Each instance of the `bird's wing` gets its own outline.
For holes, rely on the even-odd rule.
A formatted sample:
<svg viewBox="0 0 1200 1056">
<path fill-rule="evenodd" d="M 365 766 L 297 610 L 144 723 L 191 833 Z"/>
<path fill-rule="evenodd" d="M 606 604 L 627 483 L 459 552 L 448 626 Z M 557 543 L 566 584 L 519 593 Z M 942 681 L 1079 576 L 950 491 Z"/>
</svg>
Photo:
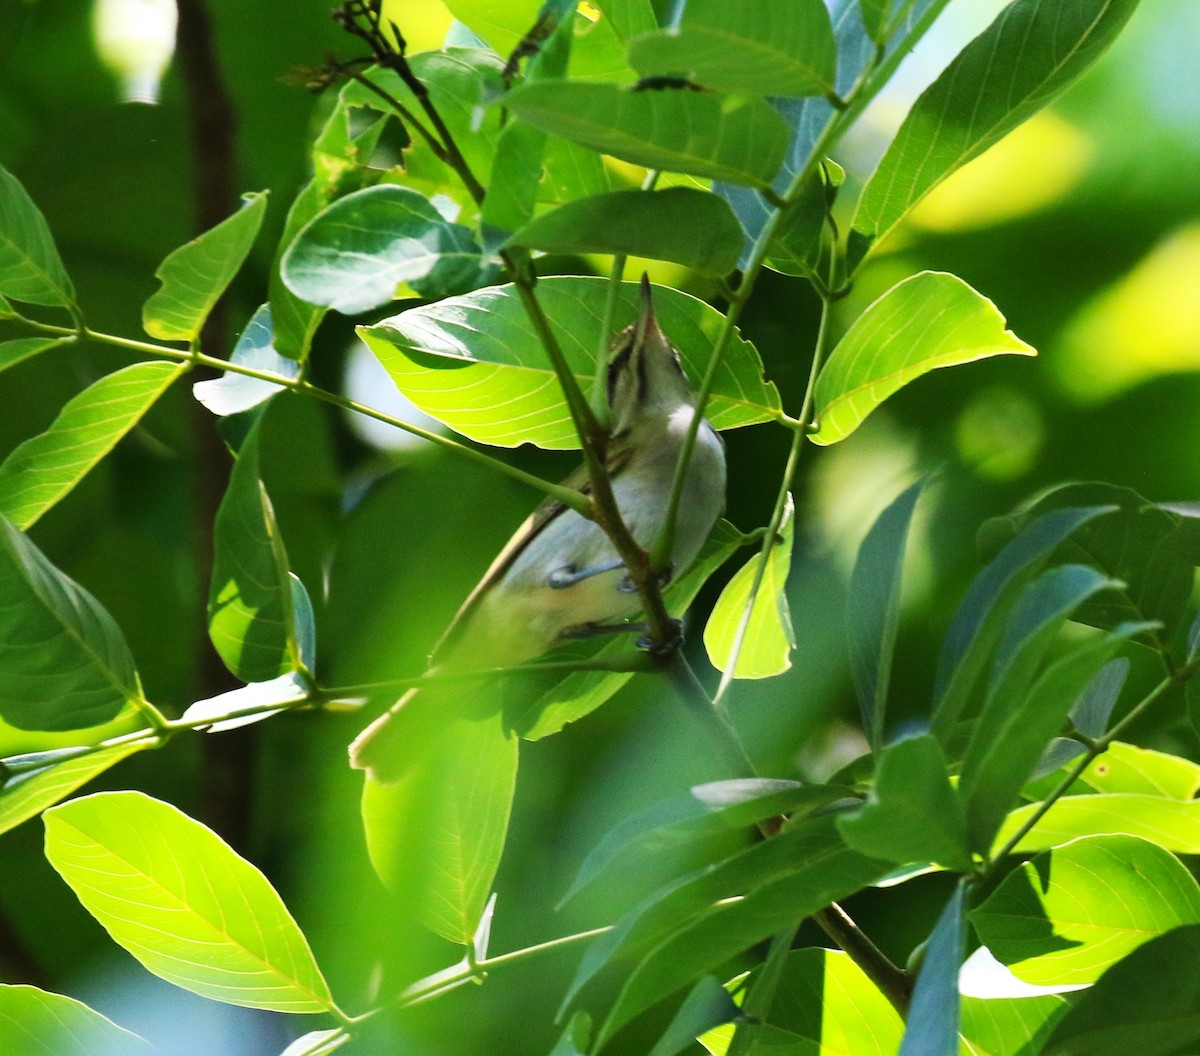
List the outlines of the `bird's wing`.
<svg viewBox="0 0 1200 1056">
<path fill-rule="evenodd" d="M 465 625 L 467 617 L 488 590 L 499 581 L 517 558 L 537 535 L 553 520 L 567 511 L 568 507 L 553 498 L 547 498 L 525 520 L 497 555 L 481 579 L 462 604 L 433 649 L 432 657 L 436 658 L 452 643 L 460 629 Z M 618 443 L 610 446 L 606 466 L 610 478 L 625 467 L 632 453 L 632 447 Z M 591 485 L 586 466 L 581 465 L 562 481 L 562 486 L 575 489 L 590 496 Z"/>
</svg>

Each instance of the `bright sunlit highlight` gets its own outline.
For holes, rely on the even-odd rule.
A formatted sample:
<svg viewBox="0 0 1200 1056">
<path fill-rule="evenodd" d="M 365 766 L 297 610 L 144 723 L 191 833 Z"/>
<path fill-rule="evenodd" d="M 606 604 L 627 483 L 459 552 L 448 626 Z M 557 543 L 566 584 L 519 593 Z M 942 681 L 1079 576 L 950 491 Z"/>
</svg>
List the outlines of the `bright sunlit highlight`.
<svg viewBox="0 0 1200 1056">
<path fill-rule="evenodd" d="M 96 0 L 93 25 L 96 48 L 103 62 L 121 80 L 123 101 L 157 104 L 162 77 L 174 53 L 177 21 L 177 12 L 174 0 Z"/>
</svg>

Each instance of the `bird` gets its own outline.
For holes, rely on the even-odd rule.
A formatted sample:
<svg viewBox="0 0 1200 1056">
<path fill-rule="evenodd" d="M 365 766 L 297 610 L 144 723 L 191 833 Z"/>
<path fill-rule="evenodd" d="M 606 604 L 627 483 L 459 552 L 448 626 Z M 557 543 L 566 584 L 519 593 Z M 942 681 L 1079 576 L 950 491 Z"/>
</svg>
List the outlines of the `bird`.
<svg viewBox="0 0 1200 1056">
<path fill-rule="evenodd" d="M 543 502 L 513 534 L 461 607 L 430 655 L 430 673 L 512 666 L 530 661 L 569 640 L 623 630 L 640 609 L 639 596 L 611 542 L 595 522 L 552 498 Z M 643 274 L 638 318 L 615 338 L 605 376 L 610 429 L 605 462 L 616 504 L 635 542 L 649 550 L 664 525 L 678 460 L 696 410 L 696 397 L 678 354 L 656 319 L 649 277 Z M 684 478 L 672 550 L 663 582 L 694 561 L 724 508 L 726 472 L 723 442 L 707 420 L 701 420 Z M 417 722 L 418 700 L 430 697 L 430 688 L 417 688 L 408 693 L 358 735 L 349 748 L 351 766 L 379 782 L 399 781 L 408 763 L 404 745 L 406 712 Z M 590 489 L 585 466 L 563 482 L 586 493 Z M 427 713 L 423 721 L 437 723 L 437 715 Z"/>
</svg>

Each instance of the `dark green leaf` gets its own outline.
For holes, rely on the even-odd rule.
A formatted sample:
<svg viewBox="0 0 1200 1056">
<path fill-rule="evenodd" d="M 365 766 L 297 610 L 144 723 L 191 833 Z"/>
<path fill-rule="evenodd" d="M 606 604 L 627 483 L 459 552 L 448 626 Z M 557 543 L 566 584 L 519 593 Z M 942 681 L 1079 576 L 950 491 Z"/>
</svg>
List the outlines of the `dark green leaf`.
<svg viewBox="0 0 1200 1056">
<path fill-rule="evenodd" d="M 733 678 L 752 679 L 771 677 L 789 669 L 795 640 L 785 588 L 791 563 L 794 534 L 793 500 L 789 494 L 777 538 L 770 548 L 757 593 L 753 593 L 761 555 L 757 552 L 734 575 L 722 590 L 705 626 L 704 642 L 710 661 L 718 670 L 727 671 L 733 667 Z M 739 633 L 748 605 L 750 609 L 745 632 L 739 641 Z"/>
<path fill-rule="evenodd" d="M 698 1036 L 722 1024 L 730 1022 L 739 1015 L 739 1010 L 729 993 L 714 976 L 707 975 L 700 978 L 686 998 L 665 1031 L 651 1050 L 648 1056 L 675 1056 L 692 1046 Z"/>
<path fill-rule="evenodd" d="M 283 1012 L 306 1013 L 330 1011 L 334 1002 L 304 936 L 265 876 L 211 831 L 172 806 L 137 792 L 105 792 L 83 797 L 46 811 L 46 858 L 112 938 L 154 974 L 202 996 L 232 1004 Z"/>
<path fill-rule="evenodd" d="M 803 96 L 823 94 L 833 89 L 837 54 L 830 19 L 822 0 L 742 0 L 734 6 L 722 0 L 688 0 L 678 25 L 633 39 L 629 51 L 630 64 L 643 76 L 684 76 L 711 90 L 774 96 Z"/>
<path fill-rule="evenodd" d="M 924 957 L 914 988 L 903 1040 L 898 1056 L 958 1056 L 959 989 L 958 981 L 964 950 L 965 883 L 960 882 L 944 908 L 929 938 Z"/>
<path fill-rule="evenodd" d="M 143 308 L 143 326 L 147 333 L 158 339 L 193 341 L 198 337 L 207 317 L 247 257 L 260 228 L 266 211 L 266 192 L 244 195 L 242 208 L 224 221 L 168 255 L 154 273 L 162 285 L 146 302 Z"/>
<path fill-rule="evenodd" d="M 1099 738 L 1107 732 L 1109 720 L 1126 680 L 1130 665 L 1128 658 L 1118 657 L 1103 666 L 1088 684 L 1071 709 L 1070 718 L 1076 730 L 1088 737 Z"/>
<path fill-rule="evenodd" d="M 944 739 L 962 711 L 968 694 L 980 674 L 1000 635 L 1005 608 L 1003 604 L 1062 542 L 1081 526 L 1104 513 L 1112 512 L 1113 507 L 1065 509 L 1048 513 L 1028 523 L 975 578 L 955 613 L 940 653 L 935 681 L 934 730 Z"/>
<path fill-rule="evenodd" d="M 902 864 L 933 862 L 958 871 L 969 872 L 974 864 L 967 845 L 964 812 L 950 784 L 947 763 L 938 741 L 925 734 L 890 745 L 880 755 L 876 780 L 868 801 L 856 812 L 838 817 L 838 828 L 848 846 L 865 854 Z"/>
<path fill-rule="evenodd" d="M 1004 354 L 1034 356 L 1037 351 L 1004 328 L 1005 320 L 994 304 L 955 276 L 938 272 L 922 272 L 895 285 L 865 310 L 846 333 L 822 369 L 814 393 L 817 430 L 810 438 L 818 445 L 832 444 L 851 434 L 872 411 L 894 393 L 928 371 Z"/>
<path fill-rule="evenodd" d="M 34 356 L 54 348 L 67 345 L 73 342 L 71 338 L 47 338 L 31 337 L 16 339 L 0 342 L 0 372 Z"/>
<path fill-rule="evenodd" d="M 394 722 L 403 722 L 403 760 L 395 780 L 385 783 L 368 776 L 363 789 L 362 814 L 370 859 L 380 877 L 419 921 L 453 942 L 469 945 L 489 896 L 504 847 L 515 786 L 518 760 L 518 740 L 505 727 L 498 710 L 482 717 L 464 713 L 461 692 L 453 687 L 439 687 L 408 697 Z"/>
<path fill-rule="evenodd" d="M 132 657 L 115 621 L 93 596 L 54 567 L 23 534 L 0 516 L 0 637 L 7 647 L 0 651 L 0 718 L 21 730 L 72 730 L 100 724 L 114 718 L 128 702 L 142 699 Z"/>
<path fill-rule="evenodd" d="M 866 735 L 873 750 L 877 751 L 882 746 L 892 662 L 899 622 L 902 566 L 912 519 L 924 482 L 919 480 L 900 494 L 879 516 L 861 543 L 848 588 L 846 619 L 852 673 Z"/>
<path fill-rule="evenodd" d="M 582 252 L 619 253 L 672 261 L 707 274 L 725 275 L 735 267 L 741 245 L 741 230 L 725 202 L 710 193 L 686 187 L 674 187 L 659 191 L 625 190 L 578 200 L 541 216 L 524 226 L 510 239 L 511 243 L 554 252 Z"/>
<path fill-rule="evenodd" d="M 74 303 L 75 293 L 73 285 L 65 270 L 43 216 L 17 179 L 0 166 L 0 294 L 18 301 L 49 306 L 68 307 Z"/>
<path fill-rule="evenodd" d="M 885 43 L 888 35 L 887 25 L 893 0 L 859 0 L 859 4 L 861 15 L 867 34 L 871 40 L 878 44 Z"/>
<path fill-rule="evenodd" d="M 275 348 L 271 307 L 262 304 L 256 311 L 238 339 L 230 359 L 233 364 L 295 380 L 300 370 L 296 361 L 279 355 Z M 269 381 L 227 371 L 218 379 L 194 383 L 193 390 L 194 397 L 215 415 L 224 416 L 243 412 L 257 406 L 281 390 L 282 386 Z"/>
<path fill-rule="evenodd" d="M 429 200 L 415 190 L 383 183 L 340 198 L 317 215 L 299 233 L 281 258 L 281 272 L 288 289 L 305 300 L 349 314 L 361 313 L 394 300 L 403 283 L 425 298 L 472 288 L 484 279 L 485 265 L 470 228 L 447 221 Z"/>
<path fill-rule="evenodd" d="M 1200 800 L 1179 801 L 1149 794 L 1103 793 L 1099 794 L 1068 796 L 1058 800 L 1013 849 L 1016 853 L 1059 846 L 1079 837 L 1102 833 L 1138 836 L 1172 852 L 1184 854 L 1200 854 Z M 1025 824 L 1041 804 L 1031 804 L 1010 813 L 995 838 L 993 850 L 998 849 Z"/>
<path fill-rule="evenodd" d="M 504 285 L 410 310 L 358 331 L 386 368 L 398 388 L 423 411 L 476 442 L 512 447 L 526 441 L 547 449 L 576 449 L 579 439 L 546 356 L 532 332 L 524 307 L 513 285 Z M 586 392 L 592 386 L 598 342 L 597 321 L 603 317 L 608 281 L 600 278 L 565 276 L 539 280 L 538 296 L 572 371 Z M 778 414 L 779 396 L 773 384 L 764 380 L 756 350 L 736 334 L 726 348 L 706 416 L 715 428 L 724 429 L 766 421 Z M 724 317 L 705 302 L 667 287 L 655 287 L 655 311 L 660 324 L 681 355 L 682 364 L 692 379 L 702 377 Z M 614 316 L 617 327 L 629 324 L 637 315 L 641 287 L 630 281 L 619 288 Z"/>
<path fill-rule="evenodd" d="M 209 635 L 218 653 L 232 673 L 245 682 L 265 682 L 301 666 L 293 619 L 293 600 L 287 555 L 259 469 L 259 427 L 257 423 L 241 446 L 215 521 L 213 568 L 208 605 Z"/>
<path fill-rule="evenodd" d="M 1149 842 L 1130 836 L 1102 835 L 1076 841 L 1039 855 L 1008 875 L 990 897 L 970 915 L 982 943 L 1021 980 L 1034 984 L 1051 985 L 1093 983 L 1109 967 L 1148 940 L 1182 924 L 1200 923 L 1200 886 L 1175 856 Z"/>
<path fill-rule="evenodd" d="M 556 733 L 567 724 L 585 716 L 607 701 L 633 676 L 627 672 L 586 672 L 580 671 L 556 680 L 552 686 L 538 694 L 530 694 L 518 713 L 511 714 L 510 719 L 523 738 L 534 740 Z M 741 534 L 727 522 L 719 521 L 697 560 L 665 590 L 665 600 L 672 615 L 682 617 L 705 582 L 744 543 Z M 628 643 L 611 640 L 598 647 L 593 656 L 602 658 L 628 651 Z"/>
<path fill-rule="evenodd" d="M 852 227 L 867 244 L 885 235 L 911 207 L 955 170 L 978 155 L 1049 102 L 1104 52 L 1137 6 L 1137 0 L 1075 0 L 1065 9 L 1060 0 L 1015 0 L 990 27 L 957 56 L 914 105 L 859 202 Z"/>
<path fill-rule="evenodd" d="M 1061 1019 L 1043 1051 L 1044 1056 L 1172 1056 L 1195 1051 L 1200 1039 L 1200 973 L 1195 970 L 1200 960 L 1200 924 L 1189 924 L 1150 941 L 1107 971 L 1092 988 L 1084 992 Z"/>
<path fill-rule="evenodd" d="M 799 811 L 807 812 L 847 796 L 847 790 L 832 786 L 806 786 L 794 781 L 759 779 L 734 779 L 695 786 L 684 794 L 664 801 L 627 819 L 608 832 L 585 859 L 564 901 L 599 878 L 617 871 L 634 868 L 658 855 L 669 854 L 685 843 L 716 833 L 745 829 L 767 819 Z"/>
<path fill-rule="evenodd" d="M 571 1017 L 557 1044 L 548 1056 L 587 1056 L 591 1029 L 591 1018 L 586 1012 L 578 1012 Z"/>
<path fill-rule="evenodd" d="M 0 984 L 0 1051 L 7 1056 L 150 1056 L 152 1049 L 142 1038 L 122 1028 L 81 1002 L 65 996 L 45 991 L 33 986 Z"/>
<path fill-rule="evenodd" d="M 633 92 L 613 85 L 572 82 L 544 82 L 515 88 L 504 100 L 517 116 L 548 133 L 640 165 L 756 186 L 768 186 L 782 159 L 787 139 L 786 128 L 777 114 L 761 99 L 669 90 Z"/>
<path fill-rule="evenodd" d="M 141 419 L 155 402 L 183 372 L 181 365 L 163 362 L 146 362 L 130 366 L 103 377 L 68 402 L 47 430 L 17 446 L 0 465 L 0 514 L 24 531 L 69 492 Z"/>
</svg>

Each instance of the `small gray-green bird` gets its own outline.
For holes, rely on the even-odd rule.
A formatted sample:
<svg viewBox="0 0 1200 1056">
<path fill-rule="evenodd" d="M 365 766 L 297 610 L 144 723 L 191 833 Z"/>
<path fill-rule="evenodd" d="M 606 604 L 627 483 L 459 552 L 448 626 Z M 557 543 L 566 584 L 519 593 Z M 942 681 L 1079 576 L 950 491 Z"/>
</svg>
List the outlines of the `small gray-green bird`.
<svg viewBox="0 0 1200 1056">
<path fill-rule="evenodd" d="M 459 611 L 431 656 L 432 669 L 447 670 L 510 666 L 536 658 L 567 639 L 581 637 L 617 625 L 640 611 L 638 598 L 610 541 L 596 524 L 555 500 L 547 500 L 518 528 Z M 649 281 L 643 277 L 639 319 L 618 336 L 606 375 L 612 432 L 606 461 L 614 496 L 625 523 L 640 546 L 650 548 L 662 528 L 680 452 L 695 411 L 695 397 L 677 352 L 659 326 L 653 310 Z M 695 559 L 723 508 L 726 477 L 723 443 L 707 421 L 701 422 L 687 470 L 669 567 L 680 572 Z M 398 778 L 404 770 L 404 722 L 396 720 L 413 708 L 414 697 L 430 692 L 413 690 L 363 731 L 350 747 L 351 765 L 384 782 Z M 582 467 L 566 483 L 587 492 L 587 473 Z"/>
</svg>

